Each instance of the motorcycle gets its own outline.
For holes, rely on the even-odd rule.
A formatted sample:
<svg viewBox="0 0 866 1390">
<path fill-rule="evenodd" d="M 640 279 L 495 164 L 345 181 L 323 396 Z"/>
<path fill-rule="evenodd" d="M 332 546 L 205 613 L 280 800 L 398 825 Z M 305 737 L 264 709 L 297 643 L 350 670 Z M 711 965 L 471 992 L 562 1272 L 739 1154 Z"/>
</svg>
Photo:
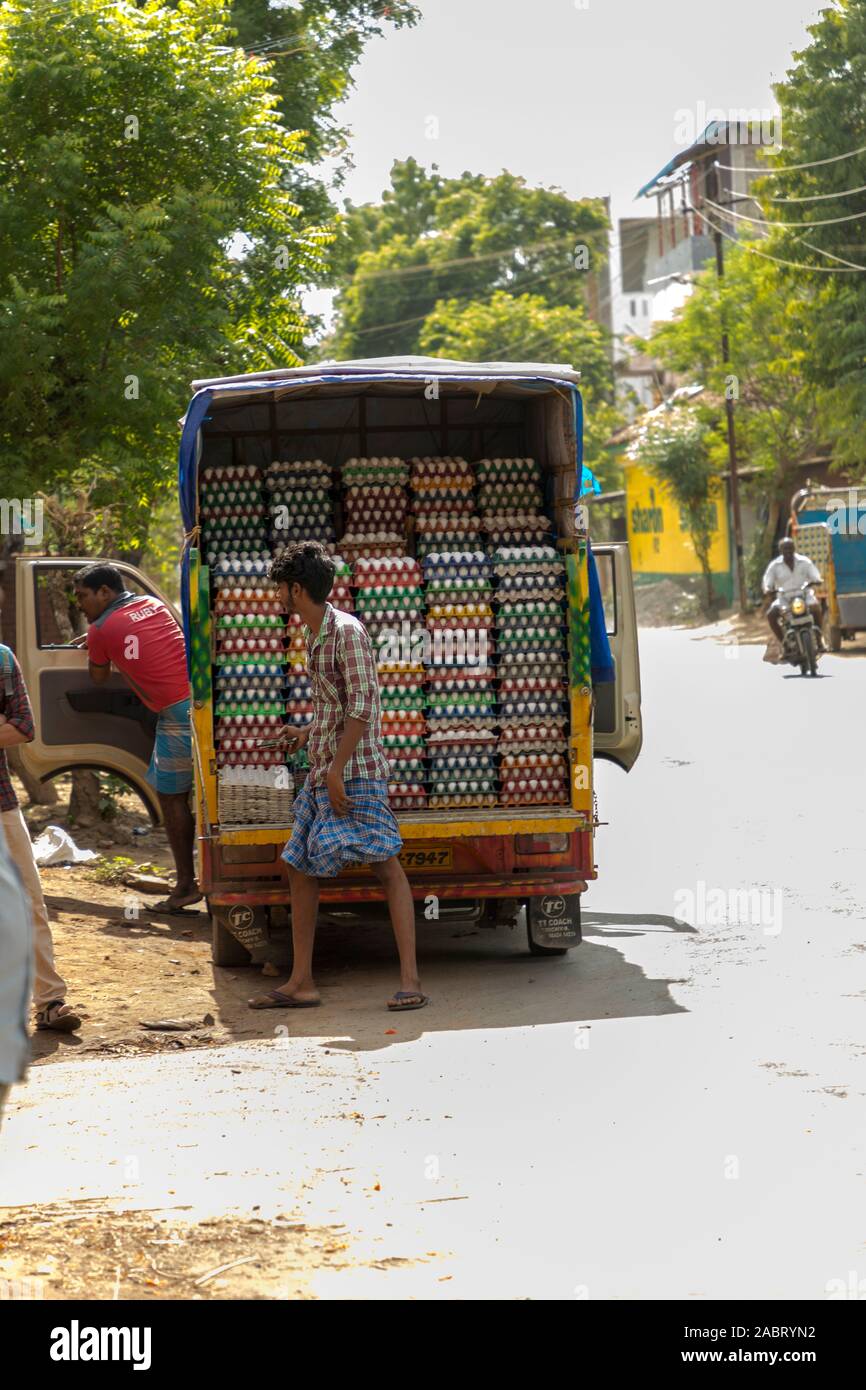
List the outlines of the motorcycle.
<svg viewBox="0 0 866 1390">
<path fill-rule="evenodd" d="M 816 676 L 819 648 L 818 629 L 807 599 L 810 587 L 807 583 L 798 591 L 787 593 L 777 589 L 776 597 L 781 609 L 780 618 L 782 629 L 782 647 L 781 662 L 799 667 L 801 675 Z"/>
</svg>

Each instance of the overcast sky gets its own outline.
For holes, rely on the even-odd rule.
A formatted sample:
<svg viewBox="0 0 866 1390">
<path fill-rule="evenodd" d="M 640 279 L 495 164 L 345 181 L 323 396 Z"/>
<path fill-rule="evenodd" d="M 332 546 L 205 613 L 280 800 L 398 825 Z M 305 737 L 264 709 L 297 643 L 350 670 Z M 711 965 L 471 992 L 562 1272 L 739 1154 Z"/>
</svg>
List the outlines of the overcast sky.
<svg viewBox="0 0 866 1390">
<path fill-rule="evenodd" d="M 446 175 L 469 170 L 493 175 L 505 167 L 533 183 L 557 185 L 573 196 L 611 194 L 615 216 L 652 211 L 650 203 L 632 204 L 633 195 L 679 148 L 678 133 L 710 107 L 772 109 L 771 82 L 783 78 L 793 50 L 804 45 L 806 25 L 820 13 L 822 0 L 719 0 L 716 4 L 689 0 L 418 0 L 424 18 L 416 28 L 371 41 L 356 72 L 356 89 L 340 113 L 353 130 L 352 152 L 356 168 L 346 189 L 355 201 L 376 199 L 385 185 L 392 160 L 410 155 L 427 164 L 435 160 Z"/>
<path fill-rule="evenodd" d="M 377 200 L 387 183 L 391 161 L 411 155 L 451 176 L 467 170 L 493 175 L 505 168 L 535 184 L 557 185 L 573 196 L 611 195 L 613 217 L 653 214 L 655 201 L 632 202 L 635 194 L 685 143 L 690 126 L 698 133 L 709 108 L 773 110 L 771 84 L 785 75 L 792 51 L 804 45 L 807 26 L 824 7 L 820 0 L 621 0 L 418 0 L 424 17 L 416 28 L 371 41 L 356 72 L 356 90 L 341 109 L 341 119 L 351 127 L 354 168 L 344 191 L 355 201 Z"/>
</svg>

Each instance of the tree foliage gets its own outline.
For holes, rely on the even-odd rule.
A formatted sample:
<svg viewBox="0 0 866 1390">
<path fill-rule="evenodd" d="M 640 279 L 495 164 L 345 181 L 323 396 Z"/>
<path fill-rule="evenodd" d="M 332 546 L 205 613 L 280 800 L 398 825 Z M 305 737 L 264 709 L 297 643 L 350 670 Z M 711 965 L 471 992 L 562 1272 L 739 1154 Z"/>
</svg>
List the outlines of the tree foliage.
<svg viewBox="0 0 866 1390">
<path fill-rule="evenodd" d="M 292 363 L 304 329 L 298 291 L 320 268 L 326 231 L 304 223 L 280 173 L 301 159 L 301 141 L 279 122 L 276 97 L 267 67 L 231 44 L 227 12 L 218 0 L 197 0 L 174 8 L 85 0 L 49 5 L 10 0 L 0 11 L 0 444 L 6 494 L 98 482 L 93 503 L 122 501 L 128 548 L 135 550 L 144 538 L 153 494 L 170 483 L 177 423 L 192 377 Z"/>
<path fill-rule="evenodd" d="M 353 86 L 353 71 L 368 41 L 385 33 L 389 27 L 400 28 L 415 24 L 419 17 L 418 8 L 407 0 L 299 0 L 273 4 L 270 0 L 230 0 L 230 17 L 236 40 L 246 52 L 270 61 L 283 124 L 300 135 L 303 142 L 303 163 L 293 162 L 284 170 L 294 196 L 310 218 L 328 220 L 335 210 L 330 206 L 328 189 L 317 168 L 326 160 L 332 161 L 332 178 L 337 187 L 342 182 L 349 162 L 347 132 L 339 121 L 338 108 Z"/>
<path fill-rule="evenodd" d="M 612 366 L 603 330 L 581 310 L 570 306 L 550 306 L 541 295 L 511 295 L 499 289 L 488 300 L 440 300 L 423 324 L 419 345 L 423 353 L 471 361 L 522 359 L 574 363 L 581 372 L 585 412 L 585 454 L 590 467 L 600 454 L 613 429 L 615 413 L 609 402 L 613 389 Z"/>
<path fill-rule="evenodd" d="M 393 164 L 390 185 L 379 203 L 347 207 L 343 232 L 336 253 L 341 288 L 336 301 L 336 330 L 323 349 L 342 357 L 416 353 L 427 319 L 439 301 L 466 302 L 489 299 L 498 292 L 514 296 L 540 294 L 549 305 L 565 305 L 583 313 L 588 275 L 602 267 L 606 258 L 608 217 L 600 200 L 573 200 L 558 190 L 529 187 L 523 179 L 506 171 L 494 177 L 465 173 L 457 178 L 444 178 L 435 166 L 428 172 L 412 158 Z"/>
<path fill-rule="evenodd" d="M 866 0 L 838 0 L 836 6 L 825 8 L 809 30 L 810 45 L 794 55 L 793 67 L 775 90 L 781 111 L 784 147 L 771 163 L 774 172 L 761 183 L 766 214 L 781 224 L 804 223 L 809 225 L 783 228 L 778 242 L 782 256 L 799 263 L 824 267 L 836 273 L 789 272 L 794 293 L 814 296 L 815 309 L 812 347 L 806 365 L 808 377 L 822 392 L 826 430 L 834 435 L 834 455 L 862 470 L 865 466 L 862 438 L 866 417 L 866 272 L 850 266 L 866 266 L 866 194 L 851 191 L 866 186 L 866 105 L 862 99 L 866 81 Z"/>
<path fill-rule="evenodd" d="M 706 389 L 694 408 L 707 428 L 706 447 L 719 470 L 728 466 L 724 398 L 733 399 L 739 468 L 755 470 L 746 487 L 764 514 L 749 561 L 750 579 L 763 570 L 771 552 L 780 514 L 785 511 L 800 477 L 799 466 L 817 455 L 823 446 L 822 393 L 812 378 L 811 366 L 816 317 L 826 301 L 827 288 L 793 284 L 775 264 L 752 253 L 746 244 L 726 250 L 724 279 L 720 282 L 713 268 L 698 275 L 692 293 L 673 320 L 657 326 L 648 349 L 679 377 Z M 729 333 L 731 362 L 722 362 L 721 339 L 723 324 Z M 756 249 L 766 250 L 768 243 L 760 242 Z"/>
<path fill-rule="evenodd" d="M 655 415 L 647 422 L 633 449 L 643 464 L 668 490 L 680 509 L 704 578 L 704 608 L 712 613 L 716 598 L 713 587 L 710 558 L 713 535 L 715 528 L 717 503 L 711 494 L 718 483 L 718 471 L 708 447 L 707 428 L 690 409 L 672 407 L 661 415 Z"/>
</svg>

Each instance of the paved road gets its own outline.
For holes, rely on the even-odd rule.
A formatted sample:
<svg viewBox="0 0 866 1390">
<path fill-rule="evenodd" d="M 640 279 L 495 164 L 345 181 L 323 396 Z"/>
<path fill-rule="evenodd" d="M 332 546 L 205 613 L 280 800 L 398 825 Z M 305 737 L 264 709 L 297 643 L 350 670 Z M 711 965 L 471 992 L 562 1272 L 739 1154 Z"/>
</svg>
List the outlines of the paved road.
<svg viewBox="0 0 866 1390">
<path fill-rule="evenodd" d="M 611 766 L 600 771 L 599 879 L 585 906 L 585 943 L 566 960 L 531 960 L 515 936 L 426 931 L 422 949 L 433 1008 L 393 1021 L 380 1006 L 392 983 L 385 937 L 376 930 L 323 941 L 324 1010 L 285 1019 L 285 1035 L 182 1056 L 56 1064 L 36 1069 L 9 1117 L 0 1162 L 0 1200 L 8 1204 L 87 1196 L 112 1197 L 131 1207 L 190 1206 L 190 1215 L 291 1212 L 299 1221 L 348 1227 L 348 1267 L 311 1269 L 309 1289 L 320 1297 L 547 1298 L 707 1297 L 820 1298 L 866 1276 L 866 1215 L 863 1205 L 866 977 L 866 807 L 863 746 L 866 661 L 853 655 L 826 658 L 819 681 L 789 677 L 762 663 L 759 647 L 726 648 L 703 632 L 646 631 L 642 636 L 646 741 L 641 760 L 628 778 Z M 257 1285 L 266 1296 L 287 1293 L 278 1269 Z"/>
</svg>

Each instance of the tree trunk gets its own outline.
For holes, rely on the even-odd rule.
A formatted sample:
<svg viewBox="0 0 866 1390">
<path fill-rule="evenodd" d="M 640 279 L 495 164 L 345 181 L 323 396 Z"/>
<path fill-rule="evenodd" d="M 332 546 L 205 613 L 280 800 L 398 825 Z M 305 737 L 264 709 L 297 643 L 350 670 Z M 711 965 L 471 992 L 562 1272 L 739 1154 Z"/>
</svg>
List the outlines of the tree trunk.
<svg viewBox="0 0 866 1390">
<path fill-rule="evenodd" d="M 59 799 L 56 787 L 53 781 L 43 782 L 24 767 L 19 747 L 12 747 L 7 749 L 7 758 L 10 768 L 23 784 L 30 803 L 34 805 L 55 805 Z"/>
<path fill-rule="evenodd" d="M 70 823 L 74 825 L 91 825 L 100 819 L 99 801 L 101 796 L 98 777 L 92 771 L 79 769 L 72 772 L 72 786 L 69 803 L 68 816 Z"/>
</svg>

